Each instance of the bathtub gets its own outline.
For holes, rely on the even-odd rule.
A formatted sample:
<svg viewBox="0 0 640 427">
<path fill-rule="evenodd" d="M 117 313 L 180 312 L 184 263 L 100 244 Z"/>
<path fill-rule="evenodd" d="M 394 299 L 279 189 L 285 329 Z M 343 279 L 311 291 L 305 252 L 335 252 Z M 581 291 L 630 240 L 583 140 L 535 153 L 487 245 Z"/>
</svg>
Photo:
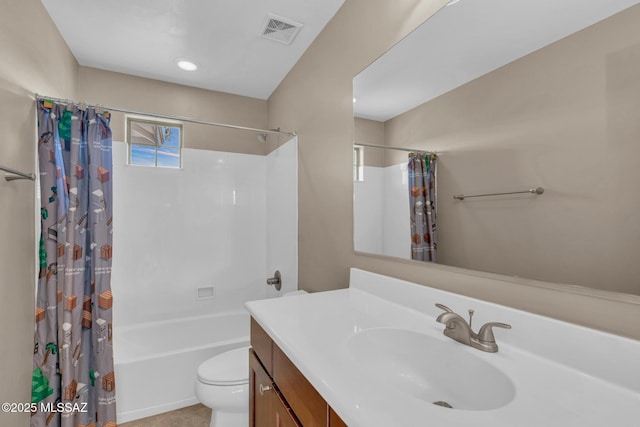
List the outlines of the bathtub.
<svg viewBox="0 0 640 427">
<path fill-rule="evenodd" d="M 194 392 L 197 368 L 203 361 L 225 351 L 249 345 L 249 314 L 244 310 L 213 315 L 192 317 L 158 322 L 153 322 L 120 328 L 114 327 L 114 358 L 117 392 L 117 420 L 118 424 L 191 405 L 197 403 Z"/>
</svg>

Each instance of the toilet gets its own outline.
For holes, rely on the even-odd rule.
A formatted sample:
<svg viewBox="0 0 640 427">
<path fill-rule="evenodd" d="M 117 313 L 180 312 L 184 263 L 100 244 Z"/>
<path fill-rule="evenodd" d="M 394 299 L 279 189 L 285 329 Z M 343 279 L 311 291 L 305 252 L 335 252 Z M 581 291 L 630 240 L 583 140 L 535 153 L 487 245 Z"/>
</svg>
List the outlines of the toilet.
<svg viewBox="0 0 640 427">
<path fill-rule="evenodd" d="M 215 356 L 205 361 L 198 367 L 195 393 L 198 400 L 204 405 L 212 409 L 210 427 L 247 427 L 249 422 L 248 412 L 249 398 L 249 374 L 248 357 L 249 347 L 241 347 Z M 305 294 L 304 290 L 285 293 L 282 297 Z"/>
<path fill-rule="evenodd" d="M 249 376 L 248 355 L 249 347 L 241 347 L 215 356 L 202 363 L 198 368 L 195 392 L 197 399 L 204 405 L 212 409 L 210 427 L 246 427 L 249 422 L 248 416 Z"/>
</svg>

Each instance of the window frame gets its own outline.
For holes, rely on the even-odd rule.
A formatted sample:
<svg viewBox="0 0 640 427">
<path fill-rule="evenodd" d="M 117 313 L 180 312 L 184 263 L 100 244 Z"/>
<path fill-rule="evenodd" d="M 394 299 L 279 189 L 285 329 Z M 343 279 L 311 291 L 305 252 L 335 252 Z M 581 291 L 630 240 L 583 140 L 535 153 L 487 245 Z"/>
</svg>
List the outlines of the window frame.
<svg viewBox="0 0 640 427">
<path fill-rule="evenodd" d="M 353 164 L 353 182 L 364 182 L 364 147 L 359 145 L 354 145 L 353 148 L 354 157 Z"/>
<path fill-rule="evenodd" d="M 155 168 L 174 169 L 182 169 L 183 167 L 184 130 L 183 122 L 166 119 L 157 119 L 146 117 L 127 115 L 125 121 L 125 131 L 127 147 L 127 164 L 131 166 L 135 166 Z M 177 149 L 179 154 L 179 162 L 177 167 L 158 165 L 158 150 L 161 146 L 158 145 L 156 141 L 155 145 L 147 145 L 154 148 L 154 165 L 148 165 L 132 163 L 132 151 L 134 146 L 143 146 L 143 144 L 135 144 L 132 140 L 132 123 L 136 123 L 159 126 L 167 128 L 177 128 L 179 132 L 179 136 L 178 147 L 168 147 L 166 148 Z"/>
</svg>

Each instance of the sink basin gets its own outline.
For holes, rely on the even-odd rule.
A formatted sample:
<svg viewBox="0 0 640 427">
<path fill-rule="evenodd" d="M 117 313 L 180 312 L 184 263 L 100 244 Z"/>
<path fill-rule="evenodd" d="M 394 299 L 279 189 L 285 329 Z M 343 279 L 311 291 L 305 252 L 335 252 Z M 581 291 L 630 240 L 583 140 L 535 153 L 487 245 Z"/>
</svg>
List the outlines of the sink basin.
<svg viewBox="0 0 640 427">
<path fill-rule="evenodd" d="M 407 330 L 386 328 L 376 328 L 361 331 L 352 336 L 347 343 L 349 352 L 359 366 L 369 372 L 382 382 L 385 388 L 390 388 L 418 399 L 447 408 L 466 410 L 489 410 L 498 408 L 510 402 L 515 395 L 515 389 L 511 380 L 500 370 L 469 352 L 474 350 L 468 349 L 453 341 L 436 339 L 430 336 Z"/>
</svg>

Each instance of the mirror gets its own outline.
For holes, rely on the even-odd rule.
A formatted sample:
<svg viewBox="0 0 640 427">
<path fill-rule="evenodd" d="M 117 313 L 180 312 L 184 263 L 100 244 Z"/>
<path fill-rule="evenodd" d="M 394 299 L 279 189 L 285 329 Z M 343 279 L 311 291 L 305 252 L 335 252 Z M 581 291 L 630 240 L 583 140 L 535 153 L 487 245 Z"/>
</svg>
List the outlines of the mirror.
<svg viewBox="0 0 640 427">
<path fill-rule="evenodd" d="M 638 0 L 609 0 L 600 3 L 575 0 L 454 0 L 354 78 L 354 246 L 356 251 L 408 259 L 411 253 L 407 150 L 437 152 L 436 205 L 437 264 L 629 294 L 640 295 L 640 31 L 640 5 Z M 540 186 L 545 192 L 456 199 L 452 196 L 522 191 Z"/>
</svg>

